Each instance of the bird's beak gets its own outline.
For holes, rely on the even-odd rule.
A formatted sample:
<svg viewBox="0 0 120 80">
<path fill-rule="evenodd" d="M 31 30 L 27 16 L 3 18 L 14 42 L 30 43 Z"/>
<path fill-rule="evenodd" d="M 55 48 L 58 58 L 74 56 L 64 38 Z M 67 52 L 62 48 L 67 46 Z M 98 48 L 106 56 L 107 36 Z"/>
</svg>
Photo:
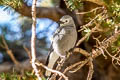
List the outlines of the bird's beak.
<svg viewBox="0 0 120 80">
<path fill-rule="evenodd" d="M 63 24 L 65 22 L 59 21 L 56 22 L 59 24 Z"/>
</svg>

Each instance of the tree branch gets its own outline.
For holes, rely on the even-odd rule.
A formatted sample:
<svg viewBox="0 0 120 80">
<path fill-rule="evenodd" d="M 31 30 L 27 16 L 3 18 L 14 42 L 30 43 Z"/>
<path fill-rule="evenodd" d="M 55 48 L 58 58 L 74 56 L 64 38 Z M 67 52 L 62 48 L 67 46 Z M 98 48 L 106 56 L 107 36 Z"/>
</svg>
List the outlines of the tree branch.
<svg viewBox="0 0 120 80">
<path fill-rule="evenodd" d="M 36 50 L 34 49 L 36 49 L 35 45 L 36 33 L 36 1 L 38 0 L 33 0 L 32 7 L 32 18 L 33 22 L 32 27 L 32 31 L 31 44 L 31 48 L 32 62 L 32 66 L 35 72 L 35 74 L 38 78 L 38 80 L 42 80 L 41 76 L 42 78 L 42 75 L 37 66 L 35 63 L 36 61 Z"/>
<path fill-rule="evenodd" d="M 57 21 L 61 18 L 60 17 L 66 14 L 65 11 L 61 10 L 63 9 L 53 7 L 49 8 L 45 7 L 36 7 L 36 17 L 39 18 L 49 18 L 55 21 Z M 15 10 L 21 14 L 25 16 L 32 17 L 31 13 L 30 15 L 31 11 L 31 6 L 27 6 L 24 2 L 21 7 L 16 9 Z M 50 14 L 49 15 L 49 13 L 50 13 Z"/>
<path fill-rule="evenodd" d="M 8 54 L 14 63 L 14 64 L 19 65 L 19 61 L 17 61 L 12 52 L 12 50 L 10 50 L 5 40 L 3 35 L 2 34 L 2 38 L 3 44 L 2 46 L 5 50 L 6 49 L 7 54 Z"/>
</svg>

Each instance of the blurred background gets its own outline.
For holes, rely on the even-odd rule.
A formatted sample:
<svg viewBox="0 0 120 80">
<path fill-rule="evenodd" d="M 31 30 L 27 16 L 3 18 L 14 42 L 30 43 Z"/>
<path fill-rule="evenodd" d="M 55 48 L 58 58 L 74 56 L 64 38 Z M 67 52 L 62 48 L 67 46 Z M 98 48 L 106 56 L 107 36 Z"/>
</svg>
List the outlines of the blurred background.
<svg viewBox="0 0 120 80">
<path fill-rule="evenodd" d="M 24 60 L 26 58 L 28 58 L 28 54 L 27 56 L 23 47 L 24 46 L 25 46 L 30 49 L 31 30 L 32 20 L 30 17 L 24 16 L 17 12 L 11 7 L 9 6 L 5 6 L 1 5 L 0 8 L 0 35 L 3 35 L 6 41 L 10 48 L 10 49 L 14 49 L 13 52 L 16 57 L 18 56 L 17 60 Z M 37 50 L 37 54 L 40 55 L 46 55 L 49 49 L 51 41 L 50 43 L 50 40 L 51 36 L 58 26 L 58 24 L 54 20 L 47 18 L 37 18 L 36 31 L 37 40 L 36 42 Z M 52 0 L 38 0 L 37 3 L 37 7 L 55 7 L 56 3 L 52 2 Z M 4 47 L 3 49 L 1 45 L 0 48 L 1 46 L 0 51 L 1 51 L 0 54 L 0 63 L 1 63 L 5 61 L 10 61 L 12 60 L 8 60 L 8 56 L 9 57 L 6 53 L 4 49 Z M 32 6 L 32 0 L 24 0 L 25 4 L 27 4 L 27 6 Z M 2 39 L 0 43 L 2 44 Z M 24 56 L 24 59 L 23 58 Z"/>
</svg>

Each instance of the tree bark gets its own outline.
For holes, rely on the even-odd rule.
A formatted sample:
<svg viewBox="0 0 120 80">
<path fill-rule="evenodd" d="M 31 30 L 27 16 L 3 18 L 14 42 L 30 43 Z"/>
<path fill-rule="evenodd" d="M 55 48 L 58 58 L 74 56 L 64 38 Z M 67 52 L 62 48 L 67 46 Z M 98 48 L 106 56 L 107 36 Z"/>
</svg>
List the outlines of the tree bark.
<svg viewBox="0 0 120 80">
<path fill-rule="evenodd" d="M 51 8 L 43 7 L 36 7 L 36 14 L 37 18 L 49 18 L 55 21 L 58 21 L 60 17 L 66 14 L 65 11 L 64 12 L 61 8 L 49 7 Z M 31 12 L 31 6 L 27 6 L 24 2 L 21 7 L 16 9 L 15 10 L 24 16 L 32 17 Z"/>
</svg>

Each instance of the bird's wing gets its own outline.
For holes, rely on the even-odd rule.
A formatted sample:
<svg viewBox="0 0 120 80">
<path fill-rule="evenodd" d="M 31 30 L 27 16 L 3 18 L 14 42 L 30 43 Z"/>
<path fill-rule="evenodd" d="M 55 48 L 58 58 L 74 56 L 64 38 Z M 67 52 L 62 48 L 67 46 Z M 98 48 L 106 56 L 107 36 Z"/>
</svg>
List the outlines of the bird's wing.
<svg viewBox="0 0 120 80">
<path fill-rule="evenodd" d="M 54 33 L 52 38 L 53 38 L 57 35 L 59 35 L 60 31 L 64 28 L 60 27 L 58 27 L 56 31 Z"/>
<path fill-rule="evenodd" d="M 51 53 L 48 60 L 49 60 L 48 63 L 48 68 L 53 69 L 54 66 L 59 57 L 59 55 L 57 55 L 54 51 L 52 52 Z M 45 75 L 45 76 L 49 77 L 51 74 L 51 72 L 46 70 Z"/>
<path fill-rule="evenodd" d="M 52 53 L 54 49 L 53 48 L 53 41 L 50 42 L 52 42 L 50 47 L 50 51 L 48 52 L 48 56 L 46 61 L 46 65 L 50 64 L 49 63 L 49 59 L 51 54 L 51 51 Z M 53 33 L 52 39 L 53 38 L 57 35 L 58 35 L 62 28 L 60 27 L 56 28 L 58 29 Z"/>
<path fill-rule="evenodd" d="M 50 49 L 48 53 L 47 59 L 45 64 L 48 65 L 51 52 L 53 52 L 53 46 L 52 48 L 53 41 L 50 47 Z"/>
<path fill-rule="evenodd" d="M 49 53 L 47 58 L 46 65 L 49 67 L 47 68 L 53 69 L 54 65 L 58 59 L 59 57 L 59 55 L 58 54 L 54 52 L 53 45 L 53 39 L 52 42 Z M 54 39 L 56 35 L 60 35 L 59 34 L 62 29 L 62 27 L 58 27 L 56 31 L 54 33 L 52 37 Z M 51 72 L 50 71 L 46 71 L 45 74 L 46 76 L 50 76 L 51 74 Z"/>
<path fill-rule="evenodd" d="M 49 52 L 47 59 L 46 64 L 48 68 L 53 69 L 54 66 L 59 57 L 59 55 L 57 55 L 54 51 L 52 47 L 52 44 L 51 46 L 51 50 Z M 45 75 L 46 76 L 50 76 L 51 74 L 51 72 L 46 70 Z"/>
</svg>

